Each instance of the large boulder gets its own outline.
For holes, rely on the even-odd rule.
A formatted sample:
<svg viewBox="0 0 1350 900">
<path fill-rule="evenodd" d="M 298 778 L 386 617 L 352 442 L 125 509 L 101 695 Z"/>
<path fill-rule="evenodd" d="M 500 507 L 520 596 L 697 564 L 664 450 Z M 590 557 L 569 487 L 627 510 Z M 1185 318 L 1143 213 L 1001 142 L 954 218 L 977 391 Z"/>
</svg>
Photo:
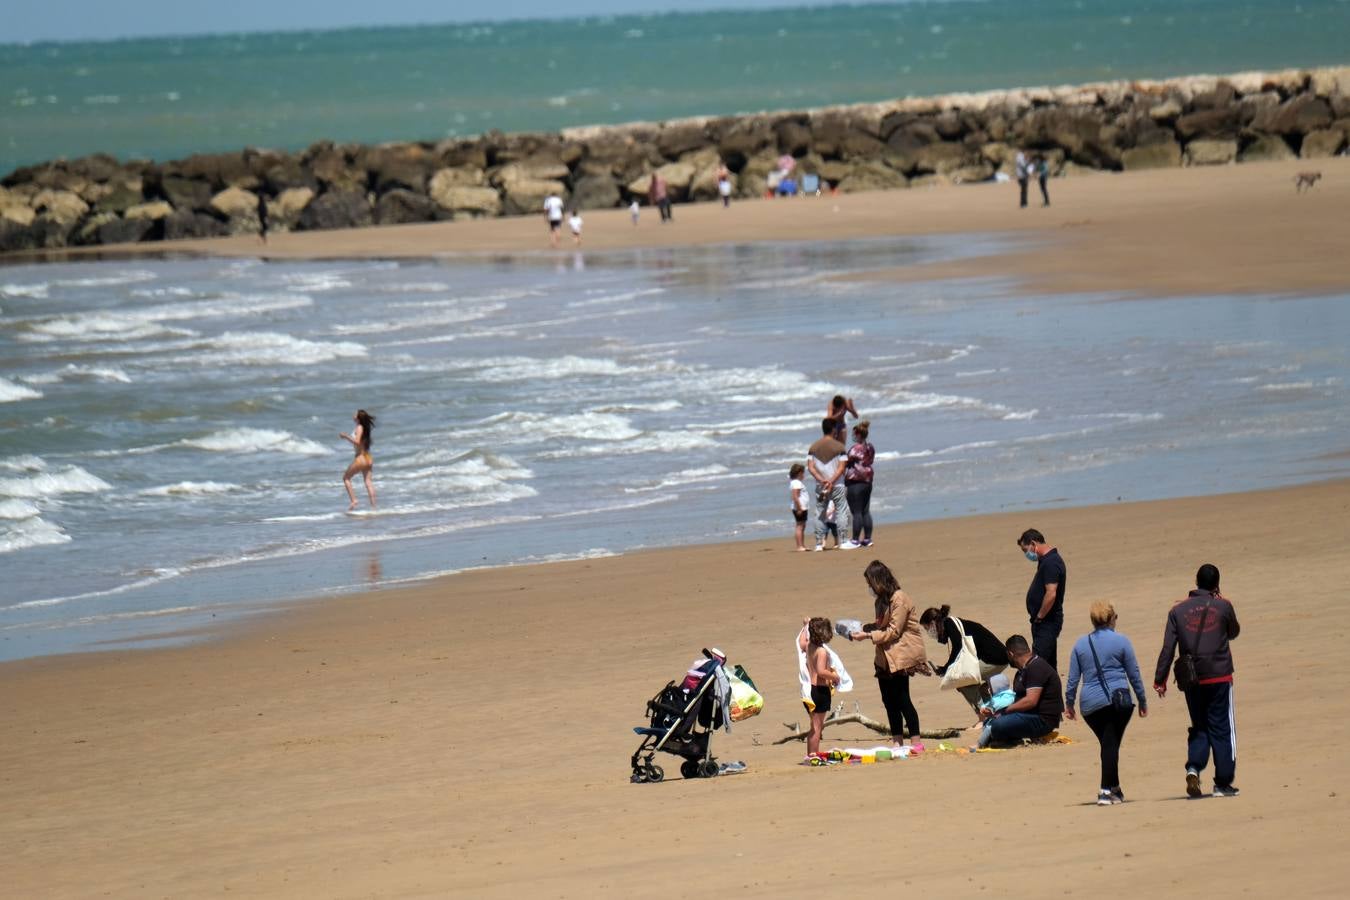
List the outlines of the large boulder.
<svg viewBox="0 0 1350 900">
<path fill-rule="evenodd" d="M 748 158 L 765 148 L 777 146 L 777 136 L 768 119 L 762 116 L 751 116 L 733 120 L 720 134 L 715 150 L 732 168 L 740 168 Z"/>
<path fill-rule="evenodd" d="M 904 168 L 905 174 L 922 174 L 933 173 L 944 176 L 968 164 L 977 164 L 978 160 L 974 159 L 964 144 L 951 142 L 941 142 L 923 146 L 912 156 L 912 165 Z"/>
<path fill-rule="evenodd" d="M 565 181 L 570 175 L 570 169 L 556 157 L 536 156 L 519 161 L 507 164 L 489 174 L 488 178 L 491 183 L 500 187 L 522 181 Z"/>
<path fill-rule="evenodd" d="M 0 252 L 16 252 L 37 249 L 41 247 L 40 239 L 30 224 L 25 225 L 0 217 Z"/>
<path fill-rule="evenodd" d="M 121 214 L 130 207 L 141 204 L 145 199 L 143 192 L 143 179 L 119 179 L 108 183 L 109 190 L 96 201 L 96 209 L 100 212 L 109 212 Z"/>
<path fill-rule="evenodd" d="M 370 226 L 373 220 L 370 204 L 364 192 L 336 190 L 331 190 L 310 201 L 300 216 L 297 227 L 304 230 L 326 230 Z"/>
<path fill-rule="evenodd" d="M 131 207 L 123 214 L 125 219 L 141 219 L 154 221 L 166 218 L 174 212 L 174 208 L 166 201 L 154 201 Z"/>
<path fill-rule="evenodd" d="M 1135 171 L 1149 169 L 1178 167 L 1181 163 L 1181 146 L 1174 141 L 1126 149 L 1121 152 L 1121 164 L 1125 171 Z"/>
<path fill-rule="evenodd" d="M 37 194 L 31 202 L 32 208 L 40 215 L 44 215 L 53 222 L 71 227 L 88 213 L 90 206 L 77 194 L 69 191 L 46 189 Z"/>
<path fill-rule="evenodd" d="M 602 209 L 617 207 L 620 201 L 619 187 L 613 178 L 607 175 L 589 175 L 578 179 L 573 186 L 572 203 L 576 209 Z"/>
<path fill-rule="evenodd" d="M 1300 94 L 1275 107 L 1264 110 L 1252 119 L 1251 128 L 1255 131 L 1282 135 L 1303 134 L 1326 127 L 1333 120 L 1331 107 L 1326 101 L 1311 94 Z"/>
<path fill-rule="evenodd" d="M 780 121 L 774 126 L 777 142 L 778 151 L 796 156 L 811 150 L 812 138 L 811 130 L 804 120 L 796 118 L 788 118 Z"/>
<path fill-rule="evenodd" d="M 968 163 L 957 168 L 948 170 L 945 174 L 953 184 L 963 184 L 978 183 L 990 180 L 994 176 L 995 169 L 993 165 L 984 161 Z"/>
<path fill-rule="evenodd" d="M 1340 67 L 1331 67 L 1319 69 L 1312 72 L 1310 82 L 1310 88 L 1316 96 L 1328 99 L 1335 96 L 1350 96 L 1350 65 Z"/>
<path fill-rule="evenodd" d="M 162 220 L 164 240 L 175 240 L 205 238 L 225 235 L 228 231 L 226 224 L 206 213 L 188 209 L 179 209 Z"/>
<path fill-rule="evenodd" d="M 486 182 L 484 171 L 476 167 L 463 166 L 442 168 L 436 171 L 431 177 L 428 184 L 428 194 L 434 198 L 439 191 L 451 186 L 483 186 Z"/>
<path fill-rule="evenodd" d="M 105 222 L 97 228 L 98 244 L 113 244 L 136 243 L 147 237 L 156 226 L 153 221 L 142 219 L 132 219 L 116 218 Z"/>
<path fill-rule="evenodd" d="M 1249 126 L 1259 116 L 1277 108 L 1281 102 L 1281 96 L 1273 90 L 1254 93 L 1243 96 L 1237 103 L 1239 120 L 1244 127 Z"/>
<path fill-rule="evenodd" d="M 316 195 L 315 191 L 307 187 L 294 187 L 283 190 L 273 199 L 267 201 L 267 210 L 270 230 L 283 232 L 295 229 L 304 211 Z"/>
<path fill-rule="evenodd" d="M 1239 111 L 1234 105 L 1215 108 L 1210 108 L 1179 117 L 1174 125 L 1177 135 L 1184 140 L 1190 140 L 1197 137 L 1214 138 L 1236 138 L 1239 128 Z"/>
<path fill-rule="evenodd" d="M 837 183 L 838 191 L 845 193 L 903 188 L 908 187 L 908 179 L 902 174 L 878 161 L 865 161 L 852 164 L 846 176 Z"/>
<path fill-rule="evenodd" d="M 27 198 L 0 186 L 0 220 L 24 226 L 30 225 L 36 214 L 30 205 Z"/>
<path fill-rule="evenodd" d="M 503 209 L 508 214 L 530 214 L 542 212 L 544 199 L 553 193 L 566 200 L 567 196 L 566 186 L 561 182 L 554 180 L 518 180 L 503 185 Z"/>
<path fill-rule="evenodd" d="M 655 145 L 659 152 L 670 160 L 688 152 L 708 145 L 709 141 L 703 121 L 677 122 L 667 123 L 656 136 Z"/>
<path fill-rule="evenodd" d="M 230 234 L 257 233 L 261 230 L 258 213 L 258 195 L 239 187 L 230 187 L 210 198 L 209 207 L 226 220 L 228 230 Z"/>
<path fill-rule="evenodd" d="M 1232 163 L 1236 161 L 1238 149 L 1238 144 L 1236 140 L 1212 139 L 1198 139 L 1188 142 L 1185 148 L 1185 163 L 1189 166 L 1215 165 Z"/>
<path fill-rule="evenodd" d="M 1288 143 L 1281 136 L 1261 134 L 1257 136 L 1253 141 L 1239 151 L 1238 162 L 1247 162 L 1294 159 L 1296 155 Z"/>
<path fill-rule="evenodd" d="M 319 182 L 315 175 L 296 158 L 287 156 L 282 158 L 269 161 L 268 164 L 258 167 L 258 173 L 267 191 L 274 196 L 293 188 L 306 188 L 316 192 L 319 187 Z"/>
<path fill-rule="evenodd" d="M 69 171 L 83 176 L 91 182 L 101 182 L 111 180 L 121 169 L 121 164 L 112 156 L 103 153 L 99 153 L 69 161 L 66 166 Z"/>
<path fill-rule="evenodd" d="M 81 222 L 69 235 L 69 241 L 72 245 L 83 246 L 96 245 L 100 242 L 98 230 L 105 224 L 118 219 L 117 214 L 109 212 L 95 212 Z"/>
<path fill-rule="evenodd" d="M 1321 129 L 1310 133 L 1305 136 L 1300 147 L 1299 156 L 1306 159 L 1333 157 L 1347 144 L 1347 132 L 1339 128 L 1334 127 L 1327 129 Z"/>
<path fill-rule="evenodd" d="M 191 179 L 198 179 L 208 182 L 214 191 L 219 192 L 230 186 L 238 185 L 247 188 L 256 186 L 258 182 L 242 152 L 212 154 L 197 154 L 163 166 L 163 172 L 166 176 L 172 174 Z"/>
<path fill-rule="evenodd" d="M 500 215 L 502 208 L 502 199 L 497 190 L 491 187 L 449 183 L 433 191 L 433 198 L 441 209 L 451 213 L 456 217 L 485 217 Z"/>
<path fill-rule="evenodd" d="M 368 177 L 366 171 L 354 165 L 344 150 L 331 145 L 310 148 L 313 154 L 308 161 L 309 169 L 324 187 L 334 192 L 360 193 L 364 195 L 368 185 Z"/>
<path fill-rule="evenodd" d="M 1168 124 L 1176 120 L 1183 113 L 1183 107 L 1179 100 L 1170 96 L 1161 102 L 1149 107 L 1146 114 L 1154 121 L 1161 124 Z"/>
<path fill-rule="evenodd" d="M 437 203 L 425 195 L 402 188 L 397 188 L 380 195 L 375 205 L 374 220 L 377 225 L 414 223 L 431 221 L 441 218 L 450 218 L 448 214 L 443 215 Z"/>
<path fill-rule="evenodd" d="M 175 207 L 181 209 L 203 209 L 207 208 L 214 193 L 210 184 L 204 181 L 173 175 L 167 175 L 162 177 L 157 187 L 157 193 L 168 200 Z"/>
<path fill-rule="evenodd" d="M 421 193 L 425 190 L 429 171 L 433 164 L 430 153 L 418 144 L 391 144 L 368 149 L 357 162 L 365 167 L 369 173 L 369 182 L 377 193 L 381 194 L 399 188 Z"/>
</svg>

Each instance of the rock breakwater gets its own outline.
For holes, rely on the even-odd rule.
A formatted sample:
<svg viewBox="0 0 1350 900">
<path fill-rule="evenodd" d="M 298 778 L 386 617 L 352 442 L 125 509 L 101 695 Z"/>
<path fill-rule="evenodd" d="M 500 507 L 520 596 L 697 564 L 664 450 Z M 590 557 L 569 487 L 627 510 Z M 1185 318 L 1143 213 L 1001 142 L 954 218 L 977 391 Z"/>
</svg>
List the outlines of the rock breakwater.
<svg viewBox="0 0 1350 900">
<path fill-rule="evenodd" d="M 579 209 L 611 208 L 645 195 L 653 171 L 662 173 L 676 202 L 715 199 L 717 167 L 728 166 L 738 196 L 760 196 L 784 154 L 794 157 L 798 173 L 816 174 L 827 187 L 846 192 L 985 181 L 1010 171 L 1018 148 L 1043 154 L 1055 175 L 1336 155 L 1350 147 L 1350 66 L 958 94 L 828 108 L 568 129 L 557 133 L 485 134 L 473 139 L 364 145 L 319 142 L 298 153 L 254 149 L 161 162 L 117 160 L 103 154 L 24 167 L 0 178 L 0 252 L 257 233 L 263 216 L 273 231 L 330 229 L 534 213 L 554 191 Z"/>
</svg>

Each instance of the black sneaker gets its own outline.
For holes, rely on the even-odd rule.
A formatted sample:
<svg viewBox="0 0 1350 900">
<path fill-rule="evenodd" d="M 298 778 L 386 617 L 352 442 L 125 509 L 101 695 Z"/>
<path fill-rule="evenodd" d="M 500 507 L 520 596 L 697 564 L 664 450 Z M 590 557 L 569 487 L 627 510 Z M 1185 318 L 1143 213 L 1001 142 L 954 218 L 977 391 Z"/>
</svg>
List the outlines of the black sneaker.
<svg viewBox="0 0 1350 900">
<path fill-rule="evenodd" d="M 1239 796 L 1239 789 L 1232 785 L 1222 786 L 1215 784 L 1212 796 L 1217 798 L 1224 797 L 1232 798 Z"/>
<path fill-rule="evenodd" d="M 1103 789 L 1099 791 L 1096 801 L 1096 805 L 1101 806 L 1108 806 L 1113 805 L 1114 800 L 1110 791 Z"/>
<path fill-rule="evenodd" d="M 1111 789 L 1111 794 L 1113 799 L 1113 803 L 1120 804 L 1125 802 L 1125 798 L 1123 792 L 1119 786 Z"/>
<path fill-rule="evenodd" d="M 1202 790 L 1200 784 L 1200 777 L 1197 771 L 1188 769 L 1186 775 L 1186 790 L 1187 796 L 1194 799 L 1202 796 Z"/>
</svg>

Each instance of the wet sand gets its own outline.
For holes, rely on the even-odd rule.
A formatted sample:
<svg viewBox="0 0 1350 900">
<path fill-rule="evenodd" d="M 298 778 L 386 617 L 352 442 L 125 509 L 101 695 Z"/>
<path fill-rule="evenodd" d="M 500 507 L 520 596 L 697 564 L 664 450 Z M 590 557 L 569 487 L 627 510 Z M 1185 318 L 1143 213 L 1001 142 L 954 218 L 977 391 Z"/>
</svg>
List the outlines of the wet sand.
<svg viewBox="0 0 1350 900">
<path fill-rule="evenodd" d="M 1005 896 L 1035 885 L 1072 896 L 1338 895 L 1350 865 L 1343 851 L 1344 765 L 1350 708 L 1338 671 L 1346 634 L 1341 586 L 1350 578 L 1350 480 L 1267 492 L 921 522 L 880 528 L 874 551 L 793 554 L 787 526 L 781 539 L 637 553 L 625 557 L 466 573 L 420 587 L 318 601 L 192 647 L 37 659 L 0 665 L 0 701 L 6 726 L 0 763 L 8 896 L 655 897 L 700 885 L 737 897 L 860 896 L 880 891 Z M 1184 801 L 1185 704 L 1174 692 L 1131 725 L 1121 758 L 1125 806 L 1096 808 L 1097 744 L 1081 720 L 1061 728 L 1075 743 L 972 756 L 944 753 L 872 766 L 800 767 L 801 745 L 773 746 L 788 722 L 803 723 L 791 646 L 801 615 L 866 617 L 870 604 L 860 572 L 874 555 L 891 565 L 920 606 L 946 604 L 1002 635 L 1026 630 L 1022 599 L 1032 571 L 1013 544 L 1025 527 L 1040 527 L 1069 561 L 1068 610 L 1060 656 L 1087 627 L 1090 601 L 1111 600 L 1150 680 L 1167 608 L 1185 593 L 1200 562 L 1218 563 L 1244 628 L 1235 644 L 1240 799 Z M 744 775 L 685 783 L 668 756 L 666 784 L 630 785 L 627 766 L 646 700 L 709 645 L 749 669 L 768 699 L 764 714 L 715 739 L 717 756 L 747 762 Z M 959 697 L 923 679 L 914 688 L 925 729 L 964 725 L 970 715 Z M 882 718 L 866 648 L 838 647 L 859 685 L 847 703 Z M 872 745 L 872 733 L 849 725 L 826 733 L 826 745 Z"/>
</svg>

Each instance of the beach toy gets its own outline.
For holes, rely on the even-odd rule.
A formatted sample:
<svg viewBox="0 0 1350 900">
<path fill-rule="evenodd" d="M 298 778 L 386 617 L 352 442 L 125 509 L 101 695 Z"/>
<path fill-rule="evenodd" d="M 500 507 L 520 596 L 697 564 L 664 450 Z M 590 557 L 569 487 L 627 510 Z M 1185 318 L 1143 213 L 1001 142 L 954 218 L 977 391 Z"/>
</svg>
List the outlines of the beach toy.
<svg viewBox="0 0 1350 900">
<path fill-rule="evenodd" d="M 875 755 L 871 754 L 866 754 L 861 757 L 860 762 L 863 764 L 872 764 L 876 763 L 877 759 Z"/>
<path fill-rule="evenodd" d="M 892 759 L 892 751 L 888 748 L 879 748 L 874 753 L 875 758 L 878 760 L 883 760 L 888 761 Z"/>
</svg>

